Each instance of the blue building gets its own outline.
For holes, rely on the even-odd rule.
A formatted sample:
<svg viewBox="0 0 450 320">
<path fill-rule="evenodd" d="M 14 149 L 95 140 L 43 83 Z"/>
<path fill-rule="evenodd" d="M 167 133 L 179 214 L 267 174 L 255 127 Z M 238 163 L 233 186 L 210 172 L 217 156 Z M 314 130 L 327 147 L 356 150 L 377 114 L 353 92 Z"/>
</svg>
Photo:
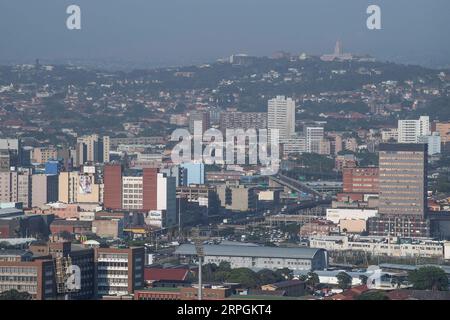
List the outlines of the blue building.
<svg viewBox="0 0 450 320">
<path fill-rule="evenodd" d="M 45 163 L 45 174 L 50 175 L 58 175 L 61 169 L 61 162 L 56 160 L 49 160 L 49 161 Z"/>
<path fill-rule="evenodd" d="M 205 176 L 205 167 L 203 163 L 185 163 L 180 166 L 185 169 L 186 169 L 187 173 L 187 178 L 183 180 L 185 181 L 186 185 L 195 184 L 204 184 Z"/>
</svg>

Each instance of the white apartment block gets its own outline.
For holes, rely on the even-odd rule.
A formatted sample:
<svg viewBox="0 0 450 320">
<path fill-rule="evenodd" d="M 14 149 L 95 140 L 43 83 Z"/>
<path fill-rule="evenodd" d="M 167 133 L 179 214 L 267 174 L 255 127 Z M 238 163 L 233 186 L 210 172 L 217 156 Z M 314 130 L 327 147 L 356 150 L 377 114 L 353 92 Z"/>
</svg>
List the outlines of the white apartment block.
<svg viewBox="0 0 450 320">
<path fill-rule="evenodd" d="M 431 134 L 430 127 L 430 121 L 428 116 L 422 116 L 417 120 L 398 120 L 398 143 L 419 143 L 419 137 L 424 136 L 428 136 Z"/>
<path fill-rule="evenodd" d="M 306 139 L 306 152 L 311 153 L 321 153 L 321 144 L 324 138 L 324 128 L 322 127 L 305 127 L 304 131 Z"/>
<path fill-rule="evenodd" d="M 285 96 L 277 96 L 277 97 L 268 101 L 268 129 L 270 134 L 271 130 L 278 129 L 280 139 L 288 138 L 289 137 L 295 135 L 295 101 L 290 98 L 286 98 Z"/>
</svg>

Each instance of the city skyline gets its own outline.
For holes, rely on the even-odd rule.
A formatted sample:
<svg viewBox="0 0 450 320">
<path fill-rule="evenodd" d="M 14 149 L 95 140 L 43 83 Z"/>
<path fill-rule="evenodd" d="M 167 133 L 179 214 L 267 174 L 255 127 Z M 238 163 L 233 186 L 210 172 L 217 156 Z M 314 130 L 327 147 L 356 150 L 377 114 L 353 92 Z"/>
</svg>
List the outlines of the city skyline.
<svg viewBox="0 0 450 320">
<path fill-rule="evenodd" d="M 284 300 L 286 306 L 299 309 L 301 301 L 326 300 L 450 300 L 450 43 L 445 39 L 450 32 L 448 0 L 345 0 L 126 0 L 43 0 L 39 1 L 3 0 L 0 5 L 0 164 L 0 300 L 141 300 L 146 308 L 163 308 L 166 315 L 212 318 L 225 315 L 275 318 L 282 309 L 273 300 Z M 192 300 L 207 300 L 195 307 Z M 220 299 L 221 309 L 211 303 Z M 171 300 L 169 307 L 161 302 Z"/>
</svg>

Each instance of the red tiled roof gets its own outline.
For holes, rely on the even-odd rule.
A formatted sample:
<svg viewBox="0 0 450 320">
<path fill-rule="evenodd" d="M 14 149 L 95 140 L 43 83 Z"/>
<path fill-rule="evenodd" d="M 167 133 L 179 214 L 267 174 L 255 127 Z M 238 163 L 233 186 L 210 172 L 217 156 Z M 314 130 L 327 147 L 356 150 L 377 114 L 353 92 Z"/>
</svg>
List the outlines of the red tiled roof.
<svg viewBox="0 0 450 320">
<path fill-rule="evenodd" d="M 189 270 L 185 269 L 173 269 L 153 268 L 145 268 L 144 273 L 144 277 L 145 281 L 184 281 L 186 278 L 189 272 Z"/>
<path fill-rule="evenodd" d="M 342 293 L 329 297 L 327 300 L 354 300 L 356 297 L 365 292 L 369 290 L 368 289 L 366 285 L 360 285 L 347 290 Z"/>
</svg>

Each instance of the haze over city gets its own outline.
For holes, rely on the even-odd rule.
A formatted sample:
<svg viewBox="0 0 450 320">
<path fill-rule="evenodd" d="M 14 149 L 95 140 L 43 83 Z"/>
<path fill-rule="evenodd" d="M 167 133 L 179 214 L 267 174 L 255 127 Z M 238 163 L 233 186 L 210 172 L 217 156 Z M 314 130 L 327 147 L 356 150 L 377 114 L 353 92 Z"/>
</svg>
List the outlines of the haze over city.
<svg viewBox="0 0 450 320">
<path fill-rule="evenodd" d="M 341 39 L 347 52 L 371 54 L 379 59 L 437 67 L 450 65 L 450 43 L 441 36 L 450 34 L 450 24 L 448 20 L 450 4 L 447 0 L 424 1 L 420 0 L 377 1 L 357 0 L 332 1 L 328 0 L 278 0 L 220 0 L 216 1 L 202 0 L 131 0 L 127 1 L 109 0 L 90 1 L 86 0 L 68 1 L 43 0 L 37 1 L 3 0 L 0 5 L 0 29 L 4 31 L 0 40 L 0 62 L 8 63 L 21 62 L 31 62 L 38 57 L 43 61 L 61 63 L 83 61 L 88 64 L 114 62 L 114 67 L 155 67 L 171 65 L 185 65 L 209 62 L 236 53 L 245 53 L 258 56 L 268 55 L 277 50 L 299 53 L 321 54 L 331 51 L 336 40 Z M 371 31 L 366 28 L 366 9 L 369 4 L 380 5 L 382 12 L 382 30 Z M 66 8 L 72 4 L 80 5 L 82 15 L 82 29 L 74 31 L 65 28 Z"/>
</svg>

